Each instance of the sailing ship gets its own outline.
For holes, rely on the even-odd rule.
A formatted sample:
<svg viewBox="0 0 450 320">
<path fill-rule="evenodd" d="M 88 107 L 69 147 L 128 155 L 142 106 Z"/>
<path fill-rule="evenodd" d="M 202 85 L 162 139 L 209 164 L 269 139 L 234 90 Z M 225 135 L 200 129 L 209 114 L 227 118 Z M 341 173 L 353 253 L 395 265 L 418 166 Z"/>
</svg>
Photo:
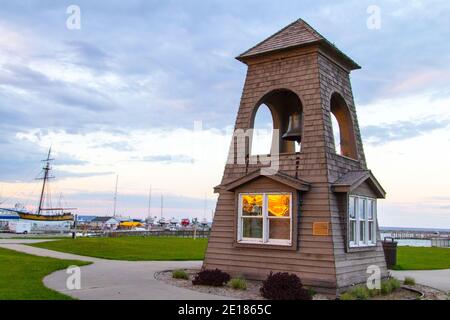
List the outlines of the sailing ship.
<svg viewBox="0 0 450 320">
<path fill-rule="evenodd" d="M 44 206 L 45 200 L 44 202 L 46 191 L 49 195 L 48 186 L 49 179 L 55 178 L 49 175 L 51 168 L 51 163 L 54 159 L 51 158 L 51 148 L 50 148 L 46 159 L 42 160 L 46 164 L 43 168 L 43 177 L 37 179 L 43 181 L 38 206 L 36 213 L 27 212 L 23 209 L 19 210 L 16 208 L 15 212 L 19 215 L 20 219 L 27 220 L 48 222 L 49 221 L 73 221 L 74 217 L 72 213 L 67 210 L 73 210 L 76 208 L 64 208 L 61 206 L 58 208 L 51 208 L 53 207 L 45 208 Z M 50 200 L 52 198 L 49 196 Z"/>
</svg>

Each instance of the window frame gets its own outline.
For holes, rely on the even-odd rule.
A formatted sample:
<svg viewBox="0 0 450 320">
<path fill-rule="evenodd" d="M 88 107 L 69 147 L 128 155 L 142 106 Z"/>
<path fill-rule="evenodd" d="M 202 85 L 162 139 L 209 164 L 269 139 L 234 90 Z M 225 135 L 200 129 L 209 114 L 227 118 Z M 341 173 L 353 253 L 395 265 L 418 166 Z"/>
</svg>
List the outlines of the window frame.
<svg viewBox="0 0 450 320">
<path fill-rule="evenodd" d="M 355 247 L 356 245 L 356 241 L 358 238 L 357 234 L 358 230 L 357 225 L 358 224 L 357 213 L 358 207 L 357 202 L 355 197 L 350 196 L 348 201 L 349 205 L 351 200 L 353 203 L 354 217 L 352 218 L 350 214 L 350 204 L 348 207 L 348 218 L 349 224 L 348 222 L 348 227 L 349 233 L 348 231 L 349 237 L 348 241 L 350 247 Z M 351 240 L 350 235 L 352 231 L 355 238 Z M 354 230 L 352 227 L 352 220 L 354 223 Z"/>
<path fill-rule="evenodd" d="M 238 218 L 237 239 L 237 243 L 242 244 L 257 244 L 264 245 L 287 246 L 292 246 L 293 230 L 293 210 L 292 206 L 293 200 L 293 196 L 292 192 L 240 192 L 238 195 Z M 289 217 L 279 217 L 269 216 L 268 209 L 268 195 L 289 195 Z M 262 208 L 262 216 L 243 216 L 242 201 L 244 195 L 262 195 L 263 199 Z M 289 220 L 289 240 L 281 239 L 269 239 L 269 227 L 271 219 L 284 219 Z M 257 218 L 262 219 L 262 235 L 261 239 L 257 238 L 247 238 L 243 237 L 243 218 Z"/>
<path fill-rule="evenodd" d="M 376 199 L 370 198 L 368 198 L 367 203 L 367 209 L 371 209 L 372 213 L 372 217 L 370 219 L 369 212 L 368 210 L 367 213 L 367 224 L 368 224 L 367 228 L 368 232 L 370 229 L 370 223 L 372 223 L 372 239 L 369 238 L 369 233 L 367 235 L 367 240 L 368 244 L 372 245 L 376 245 L 377 239 L 376 224 L 377 218 L 376 220 L 377 215 L 376 214 L 377 210 Z"/>
<path fill-rule="evenodd" d="M 368 202 L 366 198 L 364 198 L 358 197 L 357 204 L 358 202 L 357 219 L 358 223 L 357 224 L 358 231 L 357 238 L 358 246 L 365 246 L 368 242 L 367 243 L 368 233 L 368 226 L 367 228 L 368 223 L 367 218 L 368 218 L 367 211 L 367 204 Z M 361 234 L 364 239 L 361 240 Z M 361 219 L 362 216 L 364 216 L 364 219 Z M 363 228 L 360 227 L 363 226 Z"/>
<path fill-rule="evenodd" d="M 377 240 L 377 202 L 375 198 L 365 196 L 355 195 L 349 195 L 348 200 L 347 212 L 348 230 L 348 244 L 349 248 L 355 248 L 372 247 L 376 246 Z M 351 221 L 355 221 L 355 238 L 353 242 L 350 238 Z M 351 218 L 350 211 L 350 201 L 354 201 L 355 218 Z M 372 228 L 371 232 L 372 236 L 372 240 L 369 239 L 369 230 L 370 222 L 372 222 Z M 361 225 L 365 226 L 363 232 L 364 238 L 365 239 L 361 240 Z M 369 218 L 369 208 L 372 204 L 372 219 Z M 362 213 L 364 211 L 364 220 L 361 219 Z M 363 211 L 361 211 L 361 205 L 365 205 Z"/>
</svg>

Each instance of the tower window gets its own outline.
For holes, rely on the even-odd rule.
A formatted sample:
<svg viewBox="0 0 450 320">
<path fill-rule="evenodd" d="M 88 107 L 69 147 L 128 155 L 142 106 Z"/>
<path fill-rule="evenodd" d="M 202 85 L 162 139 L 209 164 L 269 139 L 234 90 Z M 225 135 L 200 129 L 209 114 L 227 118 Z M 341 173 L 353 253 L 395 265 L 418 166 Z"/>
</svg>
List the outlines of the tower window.
<svg viewBox="0 0 450 320">
<path fill-rule="evenodd" d="M 344 99 L 338 94 L 336 93 L 332 95 L 330 104 L 331 118 L 336 153 L 349 158 L 358 159 L 354 132 L 352 118 L 346 103 Z"/>
</svg>

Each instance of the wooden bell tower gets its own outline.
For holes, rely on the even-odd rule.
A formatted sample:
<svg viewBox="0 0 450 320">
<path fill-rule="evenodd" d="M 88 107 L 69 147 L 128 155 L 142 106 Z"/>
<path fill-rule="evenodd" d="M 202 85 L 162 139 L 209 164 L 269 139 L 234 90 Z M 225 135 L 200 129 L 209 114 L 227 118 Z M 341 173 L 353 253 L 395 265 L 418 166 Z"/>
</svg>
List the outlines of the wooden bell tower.
<svg viewBox="0 0 450 320">
<path fill-rule="evenodd" d="M 243 146 L 236 134 L 231 144 L 230 153 L 221 184 L 214 188 L 219 196 L 203 268 L 216 268 L 251 279 L 264 279 L 271 271 L 296 273 L 306 286 L 310 286 L 321 292 L 335 294 L 350 285 L 367 282 L 369 265 L 378 267 L 383 278 L 387 272 L 377 224 L 377 199 L 385 198 L 385 191 L 367 168 L 349 76 L 351 71 L 361 67 L 327 40 L 304 21 L 299 19 L 237 57 L 248 69 L 234 131 L 245 135 Z M 274 136 L 271 154 L 263 157 L 250 154 L 251 132 L 257 110 L 263 104 L 269 108 L 273 119 Z M 333 137 L 332 115 L 339 125 L 339 137 Z M 301 142 L 301 150 L 296 152 L 295 144 Z M 269 166 L 276 169 L 269 172 L 265 171 Z"/>
</svg>

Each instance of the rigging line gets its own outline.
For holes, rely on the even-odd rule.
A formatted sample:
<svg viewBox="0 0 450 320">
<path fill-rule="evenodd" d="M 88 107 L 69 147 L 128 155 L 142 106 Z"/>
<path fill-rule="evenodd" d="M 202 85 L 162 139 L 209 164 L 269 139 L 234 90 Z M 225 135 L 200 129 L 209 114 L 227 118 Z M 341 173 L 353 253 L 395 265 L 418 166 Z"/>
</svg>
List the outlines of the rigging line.
<svg viewBox="0 0 450 320">
<path fill-rule="evenodd" d="M 38 177 L 41 175 L 42 171 L 36 176 L 36 178 L 32 180 L 35 182 L 31 184 L 34 186 L 31 188 L 31 192 L 28 193 L 29 197 L 27 198 L 31 199 L 35 197 L 33 196 L 37 194 L 37 192 L 38 188 L 39 190 L 40 185 L 37 181 L 37 176 Z"/>
<path fill-rule="evenodd" d="M 64 207 L 68 207 L 68 201 L 67 203 L 66 198 L 62 193 L 62 203 Z"/>
<path fill-rule="evenodd" d="M 149 192 L 148 207 L 148 211 L 147 215 L 149 219 L 151 216 L 151 203 L 152 191 L 152 187 L 150 184 Z"/>
<path fill-rule="evenodd" d="M 64 194 L 61 190 L 64 190 L 64 188 L 61 188 L 61 181 L 55 178 L 56 174 L 53 177 L 52 184 L 51 182 L 53 194 L 59 194 L 61 199 L 58 200 L 62 204 L 59 207 L 68 207 L 68 203 Z M 55 169 L 52 170 L 57 173 L 57 170 Z M 64 202 L 64 205 L 62 205 L 63 204 Z"/>
<path fill-rule="evenodd" d="M 34 195 L 37 194 L 37 191 L 39 187 L 39 184 L 35 183 L 34 182 L 32 189 L 31 188 L 31 192 L 28 193 L 27 199 L 24 203 L 25 207 L 29 204 L 30 204 L 31 199 L 33 199 L 35 198 Z"/>
<path fill-rule="evenodd" d="M 36 168 L 34 167 L 32 168 L 25 174 L 23 179 L 19 180 L 20 181 L 30 181 L 30 180 L 32 181 L 36 179 L 40 174 L 42 172 L 42 168 L 38 176 L 36 176 L 32 179 L 26 179 L 31 176 L 32 176 L 32 173 L 35 172 L 36 172 Z"/>
<path fill-rule="evenodd" d="M 32 174 L 36 169 L 33 167 L 22 176 L 24 178 L 17 180 L 19 181 L 23 181 L 23 183 L 28 183 L 37 179 L 41 174 L 43 170 L 41 168 L 41 170 L 38 175 L 37 175 L 32 179 L 31 180 L 27 179 L 28 177 L 32 176 Z M 20 189 L 19 189 L 11 196 L 2 201 L 0 201 L 0 205 L 6 202 L 17 195 L 20 191 Z"/>
<path fill-rule="evenodd" d="M 19 195 L 19 193 L 25 194 L 23 193 L 25 192 L 20 189 L 16 189 L 18 190 L 12 195 L 8 197 L 2 201 L 0 202 L 0 206 L 1 205 L 10 200 L 14 198 Z M 41 171 L 37 174 L 33 180 L 33 181 L 35 180 L 42 174 L 43 170 L 41 168 Z"/>
<path fill-rule="evenodd" d="M 50 187 L 50 185 L 48 182 L 47 187 L 47 194 L 48 198 L 47 202 L 48 207 L 46 208 L 50 208 L 54 207 L 52 205 L 52 195 Z"/>
<path fill-rule="evenodd" d="M 60 190 L 58 182 L 55 177 L 55 174 L 51 183 L 51 184 L 49 182 L 49 186 L 51 185 L 52 187 L 51 191 L 52 191 L 53 196 L 57 198 L 52 199 L 51 203 L 53 206 L 54 201 L 61 201 L 59 200 L 58 199 L 58 194 L 62 194 L 58 191 Z M 55 172 L 55 169 L 51 168 L 53 169 L 53 172 Z M 58 203 L 54 204 L 57 205 L 57 204 Z M 60 207 L 62 206 L 57 206 Z"/>
</svg>

